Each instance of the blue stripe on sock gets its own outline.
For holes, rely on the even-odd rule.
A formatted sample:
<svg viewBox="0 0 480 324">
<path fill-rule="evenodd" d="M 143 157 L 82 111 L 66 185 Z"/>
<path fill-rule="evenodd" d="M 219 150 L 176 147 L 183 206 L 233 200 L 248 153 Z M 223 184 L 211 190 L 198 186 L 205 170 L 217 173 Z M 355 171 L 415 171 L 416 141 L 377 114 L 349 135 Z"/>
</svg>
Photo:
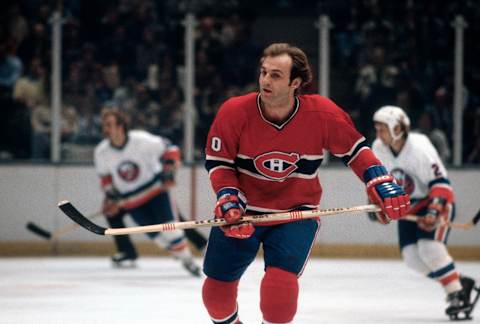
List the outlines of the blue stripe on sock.
<svg viewBox="0 0 480 324">
<path fill-rule="evenodd" d="M 224 321 L 216 321 L 212 320 L 213 323 L 216 324 L 233 324 L 237 321 L 238 317 L 238 312 L 235 312 L 233 315 L 226 320 Z"/>
<path fill-rule="evenodd" d="M 433 279 L 442 277 L 442 276 L 451 271 L 455 269 L 455 266 L 453 262 L 446 266 L 436 271 L 433 271 L 428 274 L 428 277 Z"/>
</svg>

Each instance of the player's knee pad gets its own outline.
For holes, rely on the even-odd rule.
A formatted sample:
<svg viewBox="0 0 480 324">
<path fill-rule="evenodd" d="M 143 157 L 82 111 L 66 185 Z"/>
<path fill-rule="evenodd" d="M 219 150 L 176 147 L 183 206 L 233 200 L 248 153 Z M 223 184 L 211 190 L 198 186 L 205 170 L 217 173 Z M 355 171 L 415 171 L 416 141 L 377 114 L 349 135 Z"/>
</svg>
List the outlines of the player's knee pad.
<svg viewBox="0 0 480 324">
<path fill-rule="evenodd" d="M 417 244 L 409 244 L 402 249 L 401 253 L 404 261 L 407 266 L 417 272 L 422 273 L 420 274 L 426 275 L 431 271 L 429 267 L 424 263 L 419 254 Z"/>
<path fill-rule="evenodd" d="M 231 282 L 221 281 L 208 277 L 207 277 L 204 282 L 202 290 L 202 294 L 203 302 L 210 316 L 214 322 L 227 323 L 236 323 L 238 319 L 237 298 L 238 284 L 239 280 Z"/>
<path fill-rule="evenodd" d="M 268 267 L 261 284 L 261 297 L 260 306 L 265 324 L 266 323 L 290 323 L 293 319 L 296 313 L 298 296 L 298 279 L 296 274 L 274 267 Z"/>
<path fill-rule="evenodd" d="M 418 252 L 420 257 L 423 261 L 430 269 L 431 271 L 435 271 L 444 267 L 452 263 L 452 259 L 444 243 L 438 241 L 422 239 L 418 241 Z"/>
</svg>

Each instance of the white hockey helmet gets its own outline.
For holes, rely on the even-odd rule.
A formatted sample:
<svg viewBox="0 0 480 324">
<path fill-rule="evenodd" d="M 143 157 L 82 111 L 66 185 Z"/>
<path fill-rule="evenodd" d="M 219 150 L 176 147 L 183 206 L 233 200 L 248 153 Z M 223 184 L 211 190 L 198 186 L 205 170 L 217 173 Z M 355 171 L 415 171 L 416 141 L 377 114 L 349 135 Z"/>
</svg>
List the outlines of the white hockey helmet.
<svg viewBox="0 0 480 324">
<path fill-rule="evenodd" d="M 374 122 L 378 122 L 386 124 L 393 139 L 395 141 L 399 139 L 403 136 L 403 132 L 395 136 L 394 130 L 395 126 L 399 125 L 403 125 L 408 130 L 410 126 L 410 120 L 404 110 L 396 106 L 383 106 L 374 113 L 373 120 Z"/>
</svg>

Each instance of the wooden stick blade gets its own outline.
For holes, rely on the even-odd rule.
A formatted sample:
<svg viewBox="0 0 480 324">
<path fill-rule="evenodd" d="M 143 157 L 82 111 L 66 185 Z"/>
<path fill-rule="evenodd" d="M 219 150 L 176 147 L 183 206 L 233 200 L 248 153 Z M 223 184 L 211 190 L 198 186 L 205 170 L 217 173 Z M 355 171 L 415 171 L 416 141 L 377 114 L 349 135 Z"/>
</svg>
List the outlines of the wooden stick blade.
<svg viewBox="0 0 480 324">
<path fill-rule="evenodd" d="M 58 205 L 62 212 L 75 222 L 84 228 L 96 234 L 101 235 L 105 235 L 106 228 L 100 226 L 92 222 L 87 218 L 80 212 L 68 201 L 61 201 Z"/>
<path fill-rule="evenodd" d="M 479 210 L 476 215 L 472 220 L 473 225 L 476 225 L 480 220 L 480 210 Z"/>
<path fill-rule="evenodd" d="M 33 233 L 47 240 L 50 240 L 52 236 L 50 232 L 44 229 L 32 222 L 28 222 L 25 227 Z"/>
</svg>

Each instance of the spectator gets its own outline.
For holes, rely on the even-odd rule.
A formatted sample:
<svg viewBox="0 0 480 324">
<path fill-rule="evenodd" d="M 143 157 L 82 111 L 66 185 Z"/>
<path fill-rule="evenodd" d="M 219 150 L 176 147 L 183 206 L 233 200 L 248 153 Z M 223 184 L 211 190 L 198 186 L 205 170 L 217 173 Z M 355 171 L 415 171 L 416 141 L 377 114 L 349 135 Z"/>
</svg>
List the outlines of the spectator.
<svg viewBox="0 0 480 324">
<path fill-rule="evenodd" d="M 42 103 L 46 101 L 46 95 L 45 91 L 46 83 L 46 71 L 39 57 L 34 57 L 28 68 L 28 72 L 24 75 L 19 78 L 15 84 L 13 94 L 14 99 L 22 102 L 31 108 L 38 103 Z"/>
<path fill-rule="evenodd" d="M 424 109 L 425 104 L 422 92 L 418 81 L 408 74 L 403 73 L 398 76 L 397 81 L 397 86 L 398 88 L 396 96 L 396 105 L 403 108 L 413 120 L 415 125 L 420 116 Z"/>
<path fill-rule="evenodd" d="M 474 119 L 472 128 L 473 138 L 474 138 L 472 147 L 467 155 L 466 161 L 467 163 L 471 163 L 480 164 L 480 107 L 476 107 L 475 114 L 471 117 Z"/>
<path fill-rule="evenodd" d="M 360 131 L 370 139 L 373 139 L 373 126 L 369 116 L 373 115 L 373 108 L 395 102 L 397 92 L 396 85 L 396 78 L 399 72 L 396 66 L 387 63 L 386 52 L 385 48 L 380 46 L 376 46 L 371 54 L 371 62 L 359 70 L 355 86 L 355 95 L 359 98 L 360 120 Z"/>
<path fill-rule="evenodd" d="M 28 122 L 29 117 L 28 110 L 23 103 L 13 100 L 13 89 L 22 72 L 23 65 L 19 58 L 15 55 L 15 48 L 13 38 L 8 38 L 2 42 L 1 36 L 0 39 L 0 111 L 2 115 L 0 119 L 0 159 L 20 158 L 24 158 L 28 157 L 28 148 L 26 147 L 24 139 L 28 136 L 29 129 L 24 127 Z"/>
<path fill-rule="evenodd" d="M 13 3 L 7 12 L 6 16 L 8 20 L 8 28 L 11 35 L 16 44 L 20 44 L 25 38 L 28 34 L 28 24 L 25 18 L 22 14 L 20 9 L 20 5 L 17 3 Z"/>
<path fill-rule="evenodd" d="M 469 163 L 480 164 L 480 136 L 477 135 L 475 139 L 474 146 L 470 153 L 469 154 L 466 162 Z"/>
<path fill-rule="evenodd" d="M 18 56 L 21 58 L 22 62 L 31 62 L 34 57 L 38 57 L 44 60 L 48 60 L 50 57 L 49 53 L 50 53 L 51 42 L 50 42 L 46 27 L 42 22 L 37 22 L 32 25 L 32 29 L 31 31 L 21 44 L 19 44 L 18 51 Z"/>
<path fill-rule="evenodd" d="M 13 91 L 13 87 L 22 73 L 23 65 L 20 59 L 16 56 L 15 51 L 13 40 L 10 39 L 9 41 L 4 43 L 0 43 L 0 94 L 3 98 L 3 96 L 10 97 Z"/>
<path fill-rule="evenodd" d="M 31 119 L 32 129 L 32 159 L 38 160 L 49 159 L 50 155 L 51 141 L 50 143 L 51 129 L 51 111 L 49 105 L 38 105 L 33 110 Z M 78 125 L 76 117 L 76 112 L 74 108 L 70 106 L 67 106 L 62 108 L 61 125 L 61 138 L 65 141 L 71 140 L 75 135 L 78 129 Z"/>
<path fill-rule="evenodd" d="M 444 163 L 449 162 L 451 157 L 451 150 L 446 136 L 444 132 L 440 129 L 433 127 L 432 116 L 430 112 L 424 111 L 420 114 L 418 121 L 418 128 L 414 130 L 427 136 L 430 140 L 437 151 L 440 157 Z"/>
<path fill-rule="evenodd" d="M 161 33 L 157 31 L 151 27 L 146 27 L 143 31 L 142 40 L 136 47 L 136 74 L 137 79 L 143 80 L 147 79 L 149 68 L 156 64 L 158 69 L 158 64 L 162 59 L 166 52 L 165 44 L 161 37 Z"/>
<path fill-rule="evenodd" d="M 434 127 L 439 128 L 445 131 L 447 138 L 450 143 L 452 142 L 453 128 L 453 122 L 452 118 L 453 114 L 453 95 L 446 87 L 442 86 L 435 91 L 433 104 L 428 108 L 432 113 Z"/>
</svg>

